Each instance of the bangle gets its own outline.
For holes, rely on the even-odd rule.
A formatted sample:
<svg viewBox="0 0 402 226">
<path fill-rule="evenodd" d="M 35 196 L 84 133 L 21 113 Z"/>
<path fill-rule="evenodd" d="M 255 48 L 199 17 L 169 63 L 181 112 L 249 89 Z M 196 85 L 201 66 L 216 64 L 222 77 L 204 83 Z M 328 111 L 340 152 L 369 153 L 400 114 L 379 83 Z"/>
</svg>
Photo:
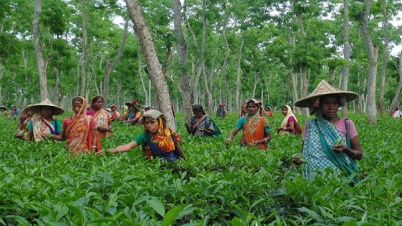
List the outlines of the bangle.
<svg viewBox="0 0 402 226">
<path fill-rule="evenodd" d="M 119 153 L 119 151 L 117 147 L 113 148 L 115 149 L 116 153 Z"/>
<path fill-rule="evenodd" d="M 228 138 L 227 141 L 232 141 L 232 139 Z"/>
<path fill-rule="evenodd" d="M 92 145 L 92 148 L 96 148 L 98 147 L 94 145 L 93 147 Z"/>
<path fill-rule="evenodd" d="M 268 142 L 266 138 L 264 138 L 265 143 L 267 143 Z"/>
</svg>

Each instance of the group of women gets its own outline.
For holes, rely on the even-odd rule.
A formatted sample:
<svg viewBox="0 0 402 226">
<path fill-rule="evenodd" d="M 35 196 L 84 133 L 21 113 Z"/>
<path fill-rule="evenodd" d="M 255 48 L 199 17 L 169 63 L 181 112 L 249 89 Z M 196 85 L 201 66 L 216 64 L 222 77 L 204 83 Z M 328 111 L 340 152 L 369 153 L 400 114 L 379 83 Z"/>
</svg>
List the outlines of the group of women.
<svg viewBox="0 0 402 226">
<path fill-rule="evenodd" d="M 23 134 L 16 134 L 16 137 L 37 141 L 45 139 L 66 140 L 67 148 L 74 153 L 83 152 L 97 152 L 101 154 L 114 154 L 127 151 L 141 145 L 145 155 L 149 160 L 158 157 L 171 161 L 185 156 L 179 144 L 181 137 L 175 130 L 167 127 L 165 115 L 149 106 L 143 111 L 135 100 L 126 104 L 129 110 L 121 116 L 123 122 L 144 125 L 144 131 L 130 142 L 110 149 L 103 150 L 101 145 L 100 140 L 112 135 L 112 121 L 120 117 L 103 109 L 103 98 L 98 95 L 92 98 L 88 111 L 86 98 L 77 97 L 72 100 L 72 108 L 74 115 L 65 119 L 62 126 L 60 122 L 53 119 L 53 115 L 59 115 L 65 112 L 61 108 L 55 105 L 48 100 L 26 107 L 23 112 L 25 119 L 18 130 L 23 131 L 26 127 L 28 131 L 25 138 Z M 338 90 L 323 80 L 312 93 L 296 102 L 295 106 L 310 108 L 310 114 L 315 114 L 315 119 L 307 120 L 304 129 L 302 153 L 304 158 L 308 163 L 304 165 L 303 174 L 306 178 L 313 178 L 317 172 L 329 167 L 335 172 L 346 171 L 350 174 L 357 174 L 358 170 L 355 161 L 361 159 L 363 154 L 356 129 L 351 120 L 338 117 L 337 112 L 339 107 L 356 98 L 357 94 L 351 92 Z M 242 112 L 236 125 L 224 143 L 229 145 L 238 132 L 242 131 L 240 145 L 246 147 L 254 146 L 265 151 L 271 139 L 271 130 L 267 119 L 262 116 L 261 108 L 262 102 L 255 99 L 248 99 L 242 107 Z M 190 121 L 185 123 L 186 130 L 190 134 L 197 136 L 220 136 L 221 132 L 215 122 L 208 116 L 200 105 L 193 105 L 193 116 Z M 296 118 L 292 112 L 290 106 L 286 105 L 282 107 L 282 112 L 285 117 L 280 126 L 275 130 L 280 134 L 293 134 L 300 135 L 302 131 Z M 301 157 L 295 157 L 293 161 L 297 164 L 302 164 Z"/>
</svg>

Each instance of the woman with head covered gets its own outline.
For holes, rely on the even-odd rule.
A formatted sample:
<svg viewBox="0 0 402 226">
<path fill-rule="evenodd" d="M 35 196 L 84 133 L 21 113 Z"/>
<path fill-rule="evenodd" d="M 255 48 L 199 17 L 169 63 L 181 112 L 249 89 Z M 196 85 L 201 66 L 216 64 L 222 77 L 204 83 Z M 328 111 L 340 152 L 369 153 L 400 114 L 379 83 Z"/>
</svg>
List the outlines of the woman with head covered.
<svg viewBox="0 0 402 226">
<path fill-rule="evenodd" d="M 229 144 L 239 131 L 242 130 L 243 134 L 240 141 L 240 145 L 249 147 L 254 146 L 264 150 L 268 149 L 268 143 L 271 139 L 271 131 L 267 119 L 261 116 L 260 113 L 262 102 L 258 100 L 254 99 L 248 99 L 246 102 L 247 114 L 239 119 L 235 127 L 225 142 L 227 144 Z"/>
<path fill-rule="evenodd" d="M 335 173 L 339 173 L 346 170 L 348 174 L 355 174 L 359 173 L 355 160 L 360 160 L 363 155 L 362 149 L 354 123 L 349 119 L 339 117 L 337 113 L 340 106 L 345 106 L 347 101 L 351 101 L 357 97 L 356 93 L 337 89 L 332 86 L 323 79 L 312 93 L 296 102 L 295 105 L 299 107 L 305 107 L 310 109 L 310 115 L 314 114 L 316 118 L 307 121 L 305 125 L 303 140 L 303 148 L 302 150 L 304 158 L 308 162 L 304 164 L 303 173 L 305 178 L 310 179 L 314 178 L 318 171 L 324 172 L 324 168 L 332 168 Z M 293 161 L 299 164 L 303 163 L 298 156 Z"/>
<path fill-rule="evenodd" d="M 114 154 L 128 151 L 138 146 L 142 146 L 145 156 L 149 159 L 153 159 L 157 157 L 162 158 L 168 161 L 172 161 L 179 158 L 186 158 L 177 142 L 181 142 L 181 137 L 176 131 L 166 127 L 166 119 L 164 115 L 160 112 L 156 110 L 149 110 L 143 114 L 141 119 L 141 123 L 144 127 L 144 132 L 136 137 L 134 139 L 132 142 L 122 145 L 115 147 L 104 152 Z"/>
</svg>

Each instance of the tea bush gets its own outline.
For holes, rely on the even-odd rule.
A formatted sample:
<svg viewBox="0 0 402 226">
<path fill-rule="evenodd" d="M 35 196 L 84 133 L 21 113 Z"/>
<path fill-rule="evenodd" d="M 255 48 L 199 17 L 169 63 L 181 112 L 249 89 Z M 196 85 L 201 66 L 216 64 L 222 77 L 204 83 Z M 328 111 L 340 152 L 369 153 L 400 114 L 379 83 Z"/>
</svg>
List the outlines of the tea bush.
<svg viewBox="0 0 402 226">
<path fill-rule="evenodd" d="M 402 225 L 402 204 L 401 147 L 400 142 L 402 121 L 394 118 L 378 118 L 378 125 L 369 125 L 365 115 L 350 113 L 349 117 L 355 122 L 364 153 L 363 159 L 358 163 L 362 180 L 353 187 L 349 186 L 350 181 L 343 177 L 319 177 L 308 182 L 301 176 L 301 167 L 294 165 L 291 161 L 293 155 L 300 153 L 302 142 L 300 136 L 279 136 L 274 132 L 269 151 L 239 148 L 240 133 L 229 146 L 224 146 L 224 141 L 235 126 L 237 115 L 233 114 L 223 119 L 215 119 L 222 132 L 222 138 L 201 138 L 188 135 L 179 116 L 179 131 L 183 137 L 182 147 L 188 159 L 169 163 L 160 160 L 148 161 L 144 159 L 140 147 L 125 153 L 110 156 L 82 155 L 75 157 L 65 150 L 65 142 L 44 142 L 40 143 L 26 142 L 13 138 L 17 121 L 1 118 L 0 160 L 0 225 L 192 225 L 359 225 Z M 143 131 L 142 126 L 129 126 L 117 122 L 113 124 L 114 136 L 102 142 L 104 148 L 109 148 L 132 141 L 135 136 Z M 283 118 L 278 111 L 274 119 L 270 119 L 271 130 L 280 125 Z M 306 118 L 299 116 L 299 121 L 303 126 Z"/>
</svg>

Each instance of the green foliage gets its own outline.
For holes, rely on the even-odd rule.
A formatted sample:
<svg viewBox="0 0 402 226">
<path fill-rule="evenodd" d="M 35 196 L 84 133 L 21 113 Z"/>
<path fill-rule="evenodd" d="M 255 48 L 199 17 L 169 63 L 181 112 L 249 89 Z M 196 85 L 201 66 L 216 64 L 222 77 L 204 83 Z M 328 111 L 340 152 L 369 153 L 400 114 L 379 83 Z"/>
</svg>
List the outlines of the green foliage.
<svg viewBox="0 0 402 226">
<path fill-rule="evenodd" d="M 118 225 L 290 225 L 397 225 L 402 223 L 402 202 L 400 188 L 402 182 L 399 164 L 402 157 L 395 137 L 401 137 L 401 131 L 394 129 L 402 126 L 402 121 L 394 118 L 379 118 L 378 125 L 368 125 L 364 115 L 350 113 L 348 117 L 355 122 L 364 153 L 363 159 L 358 162 L 362 180 L 353 187 L 349 186 L 349 179 L 342 177 L 318 177 L 314 180 L 308 181 L 301 176 L 301 168 L 292 163 L 291 158 L 301 151 L 301 136 L 280 136 L 273 132 L 269 150 L 247 149 L 239 147 L 239 134 L 227 148 L 223 142 L 235 125 L 237 114 L 215 119 L 223 134 L 220 138 L 200 138 L 186 134 L 179 115 L 179 131 L 183 137 L 182 147 L 189 159 L 170 163 L 159 160 L 148 161 L 143 158 L 141 149 L 137 148 L 129 152 L 110 156 L 82 155 L 73 158 L 66 150 L 64 142 L 25 142 L 12 137 L 17 121 L 1 117 L 0 166 L 0 225 Z M 114 123 L 113 128 L 115 136 L 102 141 L 104 149 L 132 141 L 135 136 L 143 131 L 143 127 Z M 272 130 L 281 124 L 283 117 L 280 112 L 275 112 L 274 118 L 269 120 Z M 304 125 L 306 118 L 298 115 L 299 122 Z"/>
</svg>

